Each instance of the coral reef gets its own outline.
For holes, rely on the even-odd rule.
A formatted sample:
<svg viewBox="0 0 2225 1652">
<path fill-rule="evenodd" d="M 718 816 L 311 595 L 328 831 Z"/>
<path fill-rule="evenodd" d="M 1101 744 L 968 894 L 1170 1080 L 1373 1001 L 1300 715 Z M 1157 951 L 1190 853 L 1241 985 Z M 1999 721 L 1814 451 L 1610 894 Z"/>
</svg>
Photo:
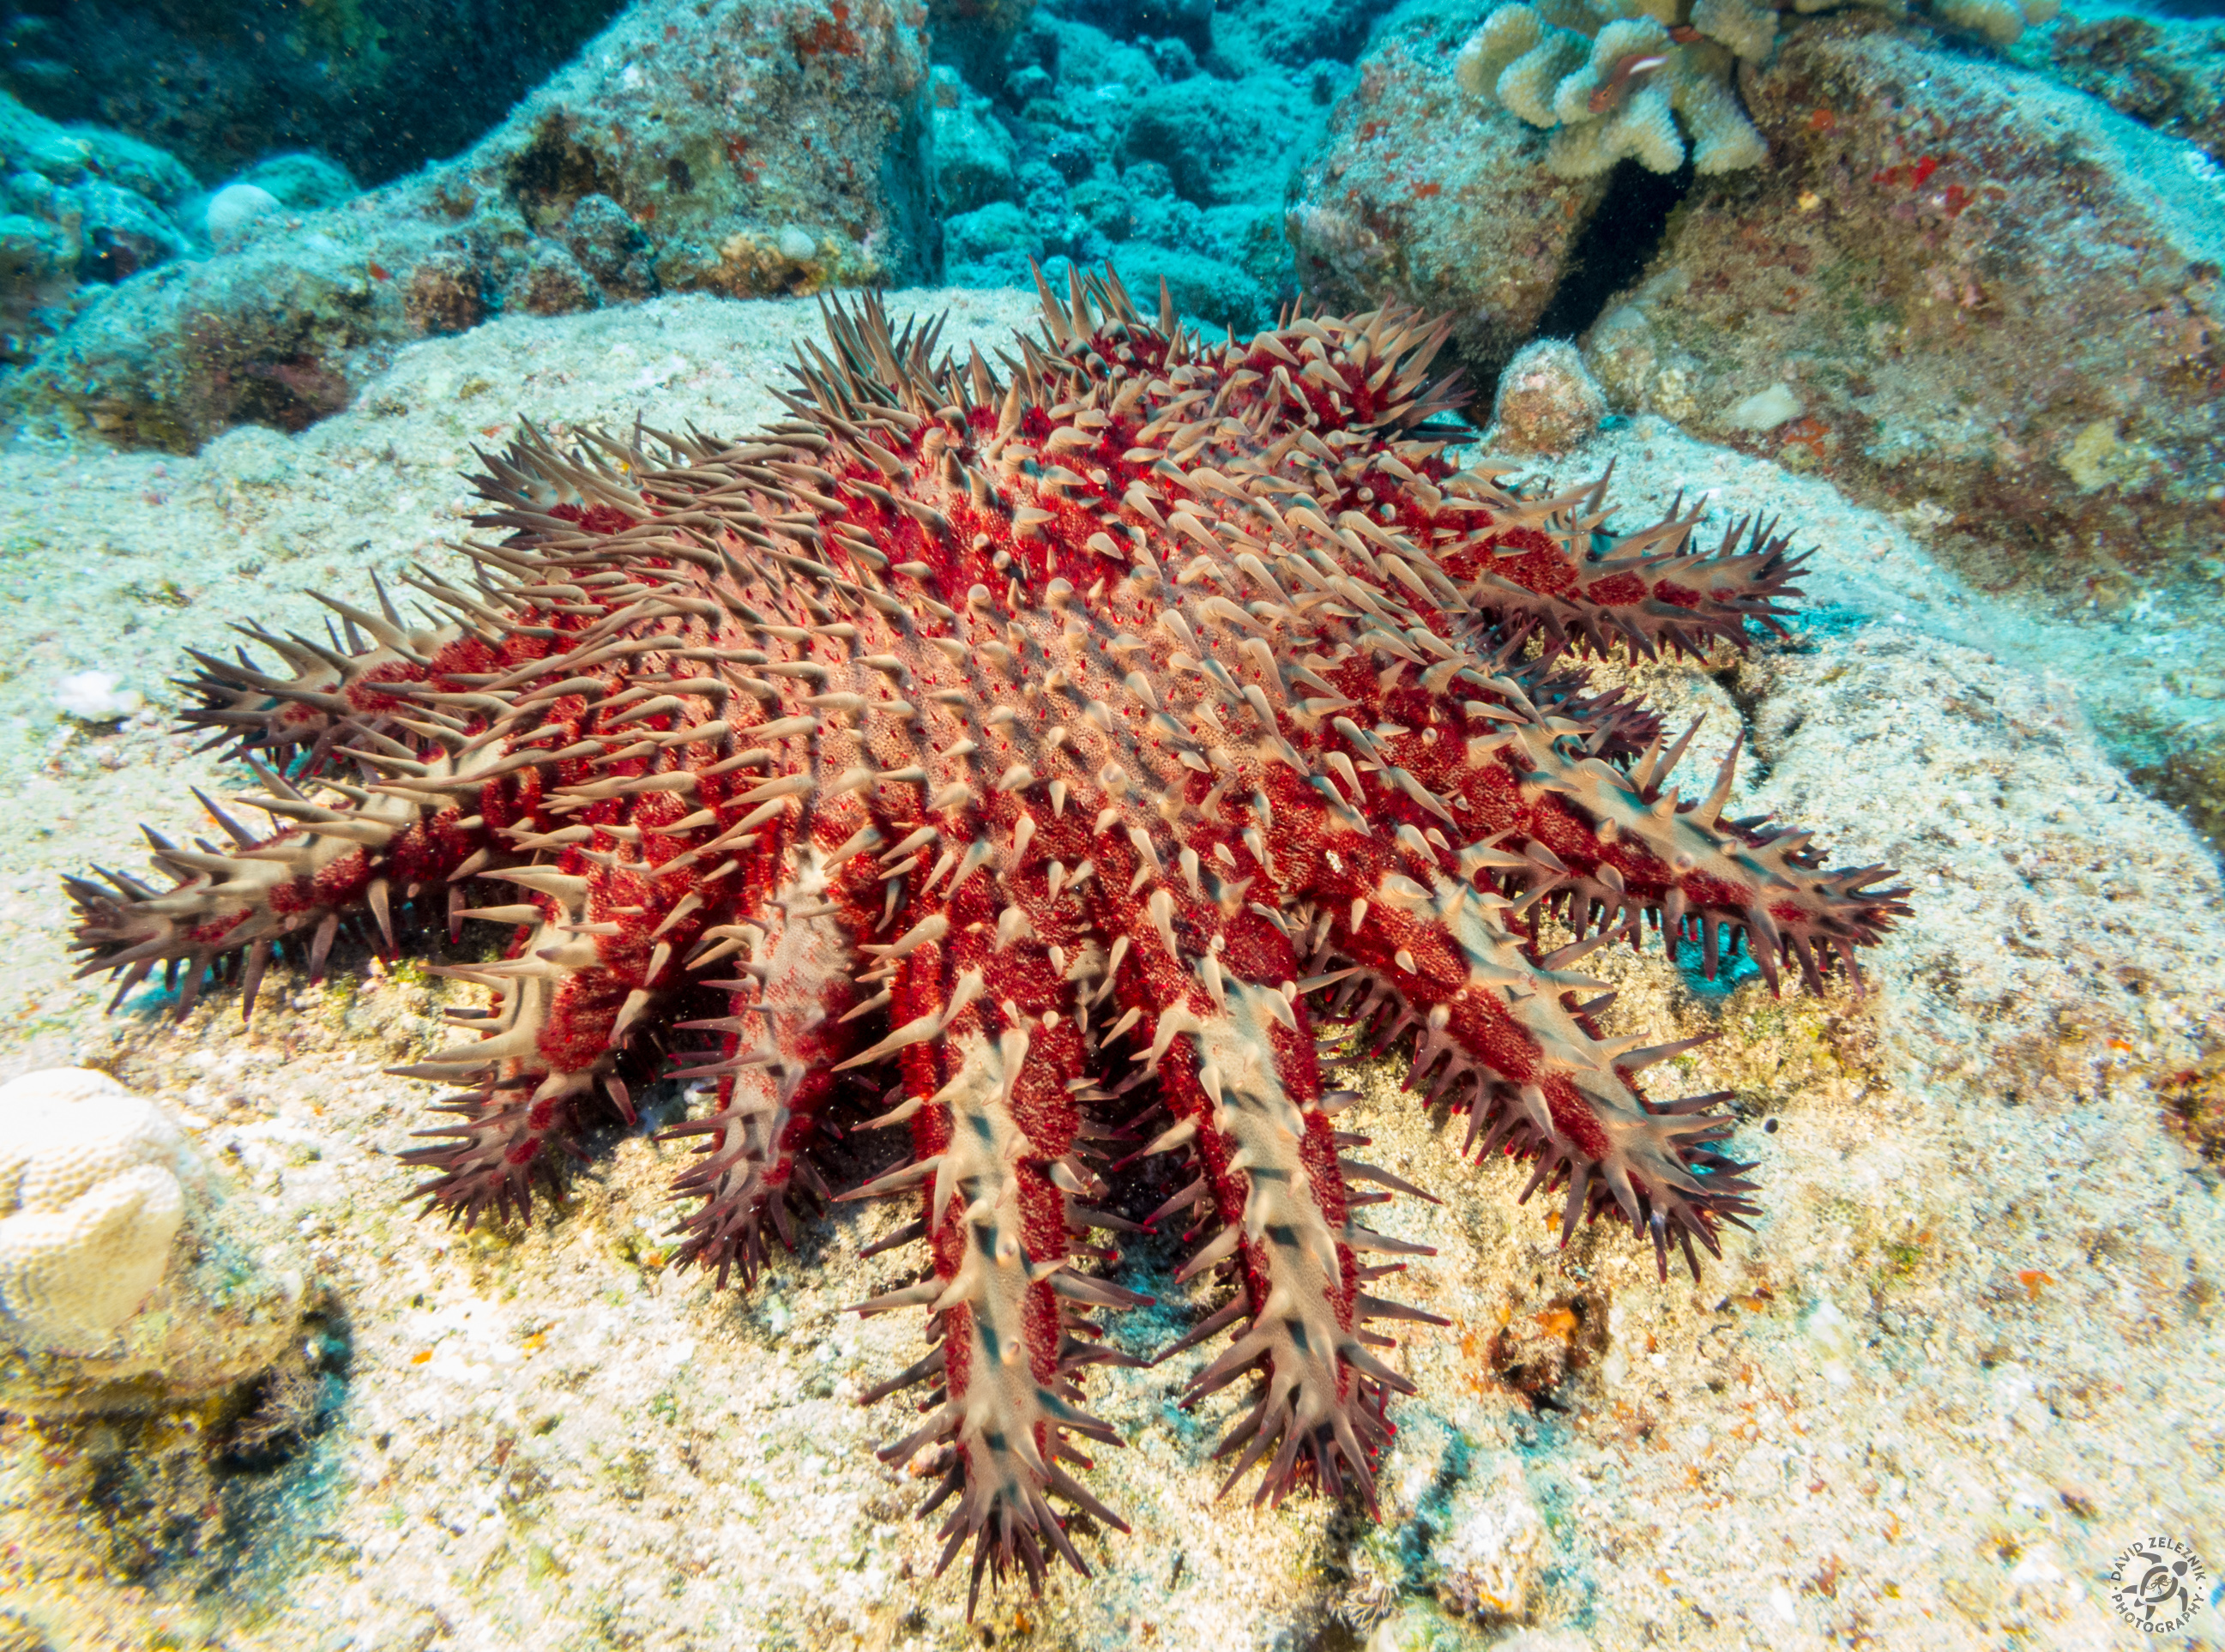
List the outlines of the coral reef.
<svg viewBox="0 0 2225 1652">
<path fill-rule="evenodd" d="M 1009 202 L 1014 187 L 1018 154 L 1014 138 L 992 116 L 991 99 L 976 96 L 953 69 L 939 65 L 934 72 L 934 143 L 937 211 L 946 217 L 967 213 L 996 202 Z"/>
<path fill-rule="evenodd" d="M 301 1316 L 304 1282 L 268 1238 L 242 1228 L 175 1121 L 101 1072 L 62 1069 L 35 1072 L 0 1086 L 0 1403 L 40 1415 L 128 1409 L 196 1400 L 259 1377 L 292 1340 Z"/>
<path fill-rule="evenodd" d="M 1164 278 L 1181 313 L 1212 326 L 1252 332 L 1295 294 L 1296 281 L 1280 224 L 1284 184 L 1345 79 L 1342 64 L 1322 58 L 1268 61 L 1234 39 L 1216 46 L 1233 15 L 1201 8 L 1195 28 L 1145 7 L 1083 6 L 1069 16 L 1039 10 L 1014 41 L 1003 71 L 992 79 L 938 90 L 937 163 L 945 221 L 946 277 L 954 285 L 1026 287 L 1028 261 L 1042 258 L 1055 277 L 1066 260 L 1088 263 L 1112 257 L 1147 290 Z"/>
<path fill-rule="evenodd" d="M 935 332 L 836 310 L 779 423 L 742 442 L 651 434 L 568 453 L 531 434 L 490 464 L 472 586 L 417 575 L 423 623 L 343 604 L 334 647 L 257 630 L 290 675 L 200 655 L 193 724 L 258 763 L 271 837 L 210 805 L 231 845 L 155 844 L 168 889 L 117 872 L 72 882 L 87 972 L 167 972 L 189 1009 L 212 965 L 238 970 L 247 1007 L 280 946 L 321 972 L 344 922 L 483 921 L 513 936 L 503 959 L 446 969 L 493 997 L 449 1018 L 476 1034 L 401 1071 L 463 1087 L 413 1160 L 434 1172 L 421 1191 L 467 1219 L 520 1212 L 685 1031 L 710 1035 L 674 1076 L 715 1081 L 680 1191 L 699 1199 L 676 1259 L 748 1278 L 791 1226 L 844 1110 L 895 1076 L 873 1126 L 910 1123 L 914 1156 L 845 1195 L 917 1198 L 920 1218 L 874 1248 L 924 1241 L 925 1275 L 862 1306 L 929 1310 L 931 1351 L 866 1398 L 931 1383 L 926 1421 L 882 1454 L 901 1465 L 928 1448 L 950 1559 L 974 1539 L 973 1573 L 1083 1560 L 1046 1497 L 1121 1523 L 1064 1465 L 1117 1430 L 1079 1409 L 1088 1367 L 1132 1363 L 1091 1315 L 1140 1301 L 1087 1268 L 1152 1182 L 1117 1172 L 1178 1152 L 1193 1176 L 1145 1219 L 1193 1212 L 1189 1279 L 1218 1267 L 1236 1288 L 1181 1345 L 1237 1334 L 1190 1388 L 1195 1401 L 1258 1371 L 1257 1402 L 1220 1448 L 1272 1498 L 1305 1482 L 1370 1491 L 1389 1393 L 1411 1385 L 1370 1351 L 1369 1320 L 1432 1318 L 1372 1295 L 1360 1254 L 1411 1252 L 1354 1216 L 1410 1185 L 1345 1152 L 1314 1037 L 1347 1025 L 1374 1050 L 1410 1042 L 1413 1085 L 1468 1113 L 1467 1148 L 1525 1157 L 1563 1199 L 1561 1234 L 1603 1214 L 1686 1258 L 1754 1208 L 1715 1096 L 1650 1101 L 1634 1075 L 1689 1047 L 1602 1036 L 1575 959 L 1654 925 L 1710 978 L 1732 954 L 1819 991 L 1905 909 L 1876 867 L 1828 872 L 1806 832 L 1726 818 L 1738 744 L 1702 801 L 1663 787 L 1689 740 L 1558 663 L 1570 647 L 1695 651 L 1780 623 L 1797 563 L 1758 529 L 1695 551 L 1690 516 L 1613 537 L 1597 490 L 1526 502 L 1442 459 L 1427 365 L 1444 336 L 1402 312 L 1304 317 L 1225 349 L 1135 311 L 1111 278 L 1073 282 L 1005 372 L 934 357 Z M 1550 910 L 1577 940 L 1544 953 L 1534 924 Z"/>
<path fill-rule="evenodd" d="M 78 321 L 6 390 L 17 416 L 60 416 L 124 443 L 187 449 L 238 421 L 297 428 L 344 405 L 354 385 L 409 339 L 468 326 L 506 308 L 550 315 L 664 289 L 749 294 L 923 277 L 934 263 L 925 45 L 907 14 L 878 0 L 720 0 L 708 6 L 649 0 L 627 9 L 567 68 L 533 92 L 466 154 L 335 208 L 255 219 L 235 250 L 127 283 Z M 606 292 L 596 269 L 617 277 Z"/>
</svg>

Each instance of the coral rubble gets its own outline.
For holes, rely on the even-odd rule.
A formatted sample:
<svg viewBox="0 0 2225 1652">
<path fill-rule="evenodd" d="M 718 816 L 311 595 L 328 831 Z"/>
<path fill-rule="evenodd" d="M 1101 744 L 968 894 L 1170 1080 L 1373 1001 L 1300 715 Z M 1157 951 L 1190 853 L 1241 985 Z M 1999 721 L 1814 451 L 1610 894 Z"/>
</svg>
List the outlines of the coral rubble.
<svg viewBox="0 0 2225 1652">
<path fill-rule="evenodd" d="M 1430 1318 L 1368 1292 L 1413 1247 L 1368 1230 L 1355 1212 L 1413 1187 L 1349 1151 L 1315 1038 L 1353 1027 L 1367 1047 L 1411 1046 L 1414 1085 L 1468 1114 L 1467 1148 L 1525 1156 L 1564 1201 L 1561 1233 L 1604 1214 L 1687 1258 L 1754 1208 L 1715 1096 L 1651 1101 L 1635 1075 L 1686 1047 L 1604 1036 L 1575 959 L 1653 925 L 1711 976 L 1731 951 L 1820 991 L 1905 910 L 1877 868 L 1827 871 L 1807 832 L 1724 818 L 1736 747 L 1704 800 L 1663 788 L 1682 750 L 1641 707 L 1562 667 L 1569 648 L 1697 650 L 1778 623 L 1797 565 L 1758 529 L 1697 551 L 1689 516 L 1614 537 L 1594 490 L 1526 502 L 1443 460 L 1427 366 L 1444 336 L 1403 311 L 1306 317 L 1220 348 L 1135 308 L 1111 279 L 1074 280 L 1004 373 L 934 356 L 935 332 L 836 310 L 780 421 L 741 442 L 648 433 L 567 453 L 533 434 L 489 464 L 472 585 L 418 575 L 423 622 L 339 603 L 344 645 L 260 634 L 285 674 L 201 655 L 195 724 L 262 763 L 270 836 L 211 805 L 231 846 L 155 845 L 167 889 L 117 872 L 73 882 L 88 972 L 168 972 L 190 1005 L 212 965 L 239 971 L 247 1002 L 278 947 L 322 970 L 344 923 L 372 924 L 390 946 L 414 915 L 508 933 L 505 956 L 446 972 L 491 991 L 460 1041 L 402 1071 L 451 1085 L 422 1192 L 467 1218 L 519 1212 L 684 1032 L 707 1035 L 675 1076 L 713 1081 L 681 1191 L 699 1199 L 681 1259 L 748 1278 L 791 1224 L 846 1109 L 889 1084 L 873 1126 L 909 1123 L 914 1156 L 844 1196 L 916 1199 L 919 1218 L 875 1248 L 924 1242 L 924 1275 L 862 1306 L 929 1311 L 930 1351 L 868 1398 L 929 1384 L 927 1419 L 884 1458 L 930 1453 L 950 1558 L 975 1539 L 973 1570 L 1083 1561 L 1047 1497 L 1120 1523 L 1074 1477 L 1075 1438 L 1119 1438 L 1080 1406 L 1088 1366 L 1133 1363 L 1094 1316 L 1140 1301 L 1091 1269 L 1090 1230 L 1129 1231 L 1138 1161 L 1179 1153 L 1194 1176 L 1146 1219 L 1192 1213 L 1188 1279 L 1217 1268 L 1235 1289 L 1182 1345 L 1235 1332 L 1190 1398 L 1257 1373 L 1257 1402 L 1221 1447 L 1268 1498 L 1306 1482 L 1369 1492 L 1397 1374 L 1369 1320 Z M 1550 910 L 1578 937 L 1545 952 L 1536 924 Z"/>
</svg>

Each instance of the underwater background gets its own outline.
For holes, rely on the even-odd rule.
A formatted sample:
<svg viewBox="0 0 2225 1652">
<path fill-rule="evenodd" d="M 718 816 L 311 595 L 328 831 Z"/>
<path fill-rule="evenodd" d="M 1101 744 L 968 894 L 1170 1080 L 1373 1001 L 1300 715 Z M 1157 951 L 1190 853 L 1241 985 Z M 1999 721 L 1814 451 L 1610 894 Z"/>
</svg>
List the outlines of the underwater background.
<svg viewBox="0 0 2225 1652">
<path fill-rule="evenodd" d="M 0 17 L 0 784 L 15 806 L 0 846 L 0 1076 L 92 1067 L 158 1104 L 131 1162 L 177 1164 L 189 1214 L 121 1356 L 79 1365 L 9 1337 L 9 1225 L 32 1212 L 0 1106 L 0 1652 L 95 1648 L 1474 1648 L 2135 1646 L 2110 1581 L 2129 1545 L 2173 1539 L 2207 1565 L 2177 1644 L 2225 1647 L 2225 5 L 1718 0 L 552 0 L 44 1 Z M 1613 470 L 1620 526 L 1700 504 L 1703 540 L 1756 515 L 1816 554 L 1789 636 L 1694 661 L 1607 660 L 1677 724 L 1711 712 L 1677 779 L 1697 796 L 1739 735 L 1738 803 L 1817 826 L 1841 863 L 1897 865 L 1917 913 L 1878 948 L 1868 995 L 1778 1000 L 1750 967 L 1715 981 L 1653 951 L 1593 955 L 1632 1024 L 1713 1041 L 1674 1061 L 1683 1091 L 1730 1091 L 1767 1210 L 1696 1286 L 1628 1244 L 1517 1203 L 1524 1168 L 1448 1169 L 1462 1130 L 1370 1067 L 1350 1126 L 1446 1202 L 1398 1206 L 1383 1226 L 1437 1251 L 1408 1293 L 1450 1326 L 1410 1329 L 1375 1518 L 1351 1500 L 1214 1501 L 1213 1426 L 1182 1409 L 1171 1367 L 1096 1373 L 1089 1397 L 1134 1443 L 1100 1461 L 1133 1535 L 1076 1521 L 1097 1574 L 967 1599 L 912 1509 L 927 1488 L 864 1449 L 903 1431 L 858 1397 L 916 1355 L 914 1326 L 844 1313 L 896 1276 L 859 1254 L 894 1223 L 838 1204 L 743 1294 L 675 1271 L 677 1091 L 653 1093 L 555 1213 L 468 1232 L 415 1216 L 407 1151 L 425 1087 L 382 1070 L 422 1056 L 470 988 L 355 947 L 326 980 L 277 966 L 244 1029 L 235 990 L 192 1009 L 74 978 L 61 874 L 143 861 L 141 820 L 177 838 L 212 829 L 179 799 L 257 784 L 174 725 L 187 647 L 227 653 L 233 621 L 325 633 L 307 586 L 358 599 L 469 533 L 469 472 L 523 429 L 756 428 L 830 295 L 872 287 L 994 361 L 1070 275 L 1110 261 L 1147 312 L 1157 294 L 1212 342 L 1307 313 L 1406 303 L 1451 324 L 1437 366 L 1462 375 L 1455 443 L 1540 497 Z M 1149 1352 L 1192 1324 L 1171 1234 L 1125 1247 L 1159 1307 L 1122 1321 L 1123 1344 Z"/>
</svg>

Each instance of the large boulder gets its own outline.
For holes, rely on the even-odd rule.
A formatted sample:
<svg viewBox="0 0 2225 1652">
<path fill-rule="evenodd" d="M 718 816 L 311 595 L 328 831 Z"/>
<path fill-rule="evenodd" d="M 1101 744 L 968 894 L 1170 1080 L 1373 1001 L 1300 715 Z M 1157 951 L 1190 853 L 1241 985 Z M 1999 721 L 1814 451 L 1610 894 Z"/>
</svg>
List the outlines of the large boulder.
<svg viewBox="0 0 2225 1652">
<path fill-rule="evenodd" d="M 1303 290 L 1332 305 L 1364 309 L 1390 294 L 1453 320 L 1452 351 L 1473 373 L 1488 378 L 1527 340 L 1558 288 L 1575 241 L 1607 190 L 1605 178 L 1559 179 L 1543 168 L 1547 136 L 1462 92 L 1453 77 L 1457 51 L 1490 8 L 1476 0 L 1438 0 L 1407 8 L 1380 25 L 1351 92 L 1334 110 L 1327 136 L 1293 181 L 1286 224 Z"/>
<path fill-rule="evenodd" d="M 1745 97 L 1771 154 L 1754 171 L 1700 182 L 1686 197 L 1644 276 L 1607 307 L 1586 339 L 1592 367 L 1620 405 L 1663 413 L 1689 429 L 1822 472 L 1863 502 L 1915 511 L 1941 546 L 1980 581 L 2120 603 L 2133 589 L 2191 574 L 2219 546 L 2225 488 L 2219 275 L 2225 263 L 2225 178 L 2204 153 L 2040 77 L 1948 50 L 1864 15 L 1812 19 L 1787 32 L 1769 65 L 1745 78 Z"/>
<path fill-rule="evenodd" d="M 416 336 L 457 331 L 506 310 L 552 314 L 660 291 L 700 290 L 744 297 L 929 277 L 935 263 L 928 67 L 916 11 L 872 0 L 641 0 L 466 155 L 320 213 L 261 212 L 220 256 L 173 263 L 125 284 L 81 318 L 7 393 L 16 414 L 58 413 L 129 444 L 189 448 L 231 425 L 251 421 L 295 429 L 337 408 L 397 345 Z"/>
</svg>

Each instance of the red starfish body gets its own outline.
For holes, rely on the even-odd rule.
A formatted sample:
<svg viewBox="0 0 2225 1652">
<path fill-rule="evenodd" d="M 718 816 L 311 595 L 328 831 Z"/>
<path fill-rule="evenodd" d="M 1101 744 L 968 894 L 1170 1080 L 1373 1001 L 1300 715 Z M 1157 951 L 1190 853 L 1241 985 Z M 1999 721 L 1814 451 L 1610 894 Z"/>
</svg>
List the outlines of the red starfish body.
<svg viewBox="0 0 2225 1652">
<path fill-rule="evenodd" d="M 1643 927 L 1822 986 L 1903 909 L 1876 870 L 1827 872 L 1803 834 L 1721 819 L 1732 765 L 1702 801 L 1662 789 L 1677 756 L 1648 713 L 1554 664 L 1568 646 L 1699 649 L 1777 623 L 1795 565 L 1759 529 L 1695 552 L 1689 516 L 1615 539 L 1596 491 L 1527 501 L 1444 460 L 1425 368 L 1443 333 L 1400 313 L 1308 318 L 1220 348 L 1138 313 L 1111 277 L 1077 283 L 1004 373 L 935 358 L 933 333 L 836 311 L 783 421 L 745 441 L 655 434 L 567 452 L 535 433 L 488 464 L 470 585 L 418 575 L 427 622 L 346 607 L 334 646 L 257 632 L 288 672 L 200 656 L 199 723 L 272 764 L 253 803 L 286 823 L 266 839 L 214 807 L 232 845 L 155 844 L 169 889 L 117 873 L 73 883 L 88 970 L 184 972 L 181 1014 L 210 968 L 238 960 L 248 994 L 278 946 L 320 970 L 342 923 L 365 914 L 392 946 L 398 908 L 496 925 L 513 938 L 502 959 L 447 971 L 490 989 L 457 1043 L 403 1071 L 453 1086 L 422 1192 L 466 1218 L 523 1212 L 604 1107 L 631 1117 L 627 1062 L 679 1028 L 709 1041 L 680 1075 L 709 1082 L 682 1261 L 751 1275 L 814 1169 L 845 1086 L 869 1079 L 913 1155 L 852 1195 L 902 1195 L 931 1263 L 918 1282 L 863 1306 L 928 1311 L 933 1351 L 881 1390 L 930 1384 L 927 1418 L 888 1458 L 938 1452 L 949 1548 L 1039 1575 L 1051 1553 L 1081 1564 L 1047 1497 L 1118 1521 L 1075 1479 L 1076 1437 L 1116 1438 L 1080 1406 L 1085 1367 L 1115 1359 L 1096 1314 L 1143 1300 L 1097 1275 L 1088 1232 L 1134 1226 L 1108 1206 L 1113 1139 L 1188 1157 L 1195 1177 L 1151 1218 L 1189 1212 L 1200 1244 L 1182 1276 L 1223 1268 L 1235 1294 L 1185 1342 L 1235 1332 L 1191 1397 L 1255 1372 L 1255 1403 L 1221 1447 L 1273 1497 L 1303 1482 L 1369 1491 L 1394 1372 L 1371 1320 L 1429 1318 L 1370 1294 L 1414 1247 L 1369 1230 L 1358 1212 L 1409 1186 L 1347 1155 L 1315 1033 L 1355 1022 L 1377 1047 L 1410 1041 L 1415 1081 L 1470 1114 L 1470 1147 L 1531 1156 L 1575 1222 L 1605 1212 L 1688 1256 L 1753 1207 L 1715 1098 L 1652 1102 L 1635 1075 L 1683 1048 L 1603 1036 L 1575 955 Z M 1563 914 L 1577 944 L 1542 953 L 1537 919 Z"/>
</svg>

